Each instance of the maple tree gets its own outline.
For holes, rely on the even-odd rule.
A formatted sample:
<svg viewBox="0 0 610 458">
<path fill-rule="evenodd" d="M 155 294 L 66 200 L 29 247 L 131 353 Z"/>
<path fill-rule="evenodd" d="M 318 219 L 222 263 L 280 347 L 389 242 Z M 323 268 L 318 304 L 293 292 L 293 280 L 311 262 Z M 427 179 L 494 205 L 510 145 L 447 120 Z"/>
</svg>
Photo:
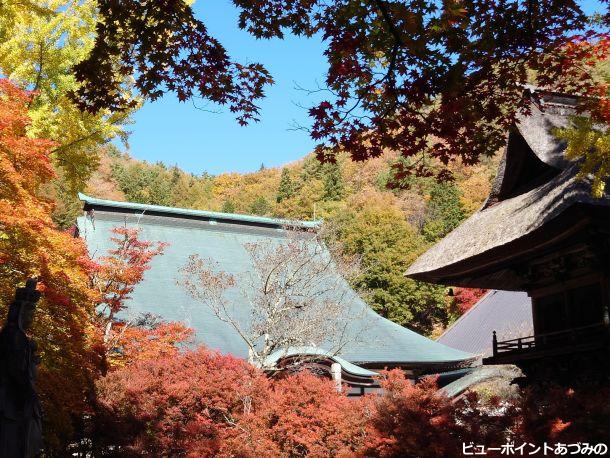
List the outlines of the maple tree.
<svg viewBox="0 0 610 458">
<path fill-rule="evenodd" d="M 453 297 L 453 306 L 457 308 L 457 312 L 458 316 L 463 314 L 469 310 L 474 305 L 486 294 L 488 290 L 477 288 L 466 288 L 458 287 L 453 289 L 454 294 Z"/>
<path fill-rule="evenodd" d="M 340 151 L 347 151 L 355 161 L 381 156 L 385 150 L 399 151 L 408 161 L 395 164 L 398 179 L 412 172 L 431 174 L 425 160 L 426 154 L 445 163 L 458 156 L 467 165 L 496 152 L 504 142 L 504 133 L 529 106 L 528 83 L 588 95 L 594 119 L 606 116 L 608 96 L 606 86 L 598 84 L 591 71 L 592 64 L 609 56 L 607 33 L 610 15 L 606 10 L 592 20 L 584 13 L 582 3 L 574 0 L 541 2 L 470 0 L 357 1 L 288 0 L 233 0 L 240 11 L 239 26 L 258 38 L 281 38 L 288 32 L 303 36 L 321 35 L 326 45 L 325 53 L 329 66 L 324 87 L 314 92 L 326 92 L 328 97 L 310 109 L 312 138 L 319 142 L 316 151 L 319 158 L 332 162 Z M 239 66 L 229 61 L 223 47 L 207 33 L 204 23 L 194 18 L 191 8 L 182 0 L 134 1 L 118 3 L 101 1 L 96 44 L 90 56 L 76 67 L 76 75 L 83 85 L 78 95 L 81 105 L 94 109 L 123 106 L 119 81 L 113 77 L 115 65 L 121 67 L 121 74 L 135 74 L 139 92 L 156 99 L 167 89 L 176 92 L 181 101 L 197 91 L 205 98 L 232 107 L 241 123 L 255 118 L 257 111 L 254 101 L 262 95 L 262 86 L 271 79 L 261 65 Z M 439 178 L 448 178 L 448 169 L 435 172 Z"/>
<path fill-rule="evenodd" d="M 498 448 L 510 442 L 603 442 L 608 433 L 607 383 L 593 388 L 568 389 L 557 386 L 533 385 L 521 391 L 519 395 L 502 398 L 492 392 L 484 396 L 469 390 L 457 398 L 450 398 L 438 388 L 435 378 L 429 377 L 416 382 L 407 378 L 402 370 L 382 371 L 378 379 L 382 390 L 357 399 L 349 398 L 328 378 L 302 370 L 295 373 L 282 373 L 278 378 L 268 378 L 258 369 L 240 359 L 200 348 L 159 358 L 145 358 L 111 372 L 97 382 L 96 445 L 100 451 L 113 450 L 123 456 L 159 455 L 190 456 L 287 456 L 439 457 L 459 455 L 463 444 L 473 443 Z"/>
<path fill-rule="evenodd" d="M 141 360 L 149 360 L 167 356 L 177 355 L 185 343 L 191 343 L 195 332 L 180 322 L 162 322 L 154 325 L 149 328 L 138 325 L 130 326 L 125 332 L 121 340 L 121 344 L 124 361 L 130 363 Z"/>
<path fill-rule="evenodd" d="M 517 404 L 520 409 L 521 420 L 517 426 L 516 433 L 524 440 L 539 442 L 551 440 L 555 442 L 566 443 L 586 442 L 595 444 L 605 442 L 610 434 L 610 406 L 607 401 L 610 390 L 609 379 L 599 384 L 582 384 L 578 387 L 574 388 L 560 386 L 553 383 L 533 384 L 524 390 L 521 398 Z"/>
<path fill-rule="evenodd" d="M 363 441 L 365 434 L 362 422 L 361 401 L 349 399 L 345 393 L 339 393 L 331 380 L 304 370 L 273 381 L 269 384 L 267 393 L 250 416 L 244 417 L 239 423 L 239 427 L 228 431 L 223 441 L 223 450 L 227 456 L 277 456 L 288 457 L 311 456 L 355 456 L 357 450 Z"/>
<path fill-rule="evenodd" d="M 154 456 L 215 456 L 220 452 L 224 430 L 233 427 L 242 416 L 247 416 L 262 402 L 267 390 L 268 381 L 264 375 L 246 361 L 229 356 L 223 356 L 201 348 L 176 356 L 143 360 L 111 372 L 97 382 L 98 407 L 95 438 L 102 444 L 121 447 L 124 455 L 135 456 L 146 454 Z"/>
<path fill-rule="evenodd" d="M 263 96 L 264 86 L 272 82 L 270 75 L 261 64 L 242 64 L 232 61 L 223 46 L 209 34 L 204 24 L 195 18 L 188 2 L 181 0 L 129 0 L 118 3 L 110 0 L 102 0 L 97 2 L 100 19 L 97 23 L 95 44 L 87 58 L 74 67 L 76 78 L 82 85 L 74 91 L 81 108 L 94 113 L 104 108 L 119 111 L 127 107 L 133 107 L 137 104 L 125 93 L 123 75 L 133 75 L 136 89 L 145 96 L 155 100 L 168 90 L 175 92 L 181 102 L 196 94 L 220 105 L 227 105 L 241 125 L 257 119 L 258 111 L 255 101 Z"/>
<path fill-rule="evenodd" d="M 96 446 L 103 451 L 110 447 L 122 456 L 160 455 L 187 456 L 297 457 L 306 456 L 427 457 L 455 456 L 461 452 L 463 443 L 483 444 L 487 447 L 498 447 L 511 441 L 544 441 L 550 438 L 569 441 L 602 440 L 607 431 L 607 403 L 599 402 L 607 394 L 604 390 L 597 396 L 585 393 L 578 395 L 558 388 L 550 391 L 543 399 L 528 394 L 522 399 L 502 399 L 492 395 L 485 399 L 474 392 L 467 392 L 456 400 L 439 391 L 434 378 L 427 378 L 415 383 L 397 369 L 380 373 L 379 381 L 383 391 L 356 399 L 337 391 L 333 381 L 305 370 L 271 380 L 245 361 L 200 348 L 174 356 L 140 361 L 112 372 L 97 382 L 98 400 Z M 568 405 L 579 408 L 566 411 Z"/>
<path fill-rule="evenodd" d="M 39 380 L 39 391 L 45 413 L 45 439 L 49 450 L 58 447 L 73 434 L 73 419 L 86 409 L 86 394 L 96 370 L 95 361 L 89 339 L 96 295 L 89 287 L 89 274 L 91 268 L 83 241 L 75 238 L 68 233 L 57 230 L 51 218 L 52 202 L 40 196 L 40 188 L 54 177 L 50 154 L 56 144 L 52 141 L 27 136 L 29 123 L 28 106 L 31 96 L 5 79 L 0 79 L 0 305 L 5 311 L 12 299 L 15 285 L 22 284 L 28 277 L 37 277 L 43 294 L 38 306 L 32 329 L 33 339 L 38 343 L 41 360 Z"/>
<path fill-rule="evenodd" d="M 361 426 L 360 404 L 337 392 L 332 381 L 309 373 L 305 371 L 276 380 L 270 380 L 262 372 L 243 360 L 199 348 L 176 356 L 140 361 L 112 372 L 96 383 L 99 403 L 97 415 L 98 447 L 119 446 L 124 456 L 136 456 L 141 454 L 183 456 L 312 456 L 352 454 L 361 442 L 364 430 Z"/>
<path fill-rule="evenodd" d="M 90 275 L 91 288 L 99 293 L 99 298 L 96 304 L 95 328 L 98 334 L 98 349 L 102 355 L 102 366 L 104 373 L 109 366 L 115 365 L 138 356 L 140 359 L 140 353 L 161 355 L 174 347 L 176 343 L 186 340 L 192 334 L 184 326 L 177 323 L 163 324 L 159 326 L 151 326 L 149 330 L 144 326 L 133 327 L 133 323 L 129 320 L 119 317 L 120 313 L 126 309 L 126 303 L 137 284 L 141 282 L 145 272 L 150 268 L 150 263 L 155 256 L 161 255 L 166 247 L 165 243 L 140 240 L 140 228 L 125 226 L 113 227 L 111 241 L 114 245 L 107 254 L 91 261 L 92 268 Z M 137 348 L 148 339 L 151 345 L 138 350 Z"/>
<path fill-rule="evenodd" d="M 39 191 L 55 177 L 51 156 L 56 142 L 27 135 L 30 122 L 28 107 L 33 95 L 23 91 L 7 80 L 0 79 L 0 217 L 0 305 L 5 311 L 14 294 L 14 287 L 31 277 L 37 277 L 42 294 L 32 328 L 33 340 L 37 342 L 41 359 L 38 389 L 44 409 L 45 445 L 47 452 L 61 451 L 73 437 L 85 413 L 90 410 L 90 398 L 93 381 L 106 366 L 105 358 L 110 348 L 121 347 L 122 353 L 118 361 L 146 359 L 176 353 L 178 344 L 191 337 L 191 331 L 176 323 L 163 323 L 149 328 L 116 320 L 116 314 L 124 309 L 126 300 L 136 284 L 140 281 L 151 259 L 162 252 L 164 246 L 139 240 L 137 230 L 121 227 L 114 230 L 116 248 L 96 262 L 90 259 L 84 241 L 67 231 L 59 231 L 51 217 L 54 203 Z M 99 336 L 103 336 L 102 355 L 100 359 Z"/>
<path fill-rule="evenodd" d="M 385 392 L 378 396 L 369 396 L 366 400 L 368 417 L 366 421 L 367 433 L 366 440 L 361 450 L 363 456 L 372 457 L 436 457 L 453 456 L 460 453 L 463 443 L 483 444 L 487 447 L 499 446 L 511 438 L 510 432 L 520 424 L 518 412 L 514 406 L 502 403 L 501 399 L 493 398 L 483 404 L 475 392 L 469 392 L 458 400 L 453 400 L 438 390 L 434 378 L 427 378 L 416 384 L 406 378 L 401 370 L 395 369 L 383 373 L 380 383 Z"/>
</svg>

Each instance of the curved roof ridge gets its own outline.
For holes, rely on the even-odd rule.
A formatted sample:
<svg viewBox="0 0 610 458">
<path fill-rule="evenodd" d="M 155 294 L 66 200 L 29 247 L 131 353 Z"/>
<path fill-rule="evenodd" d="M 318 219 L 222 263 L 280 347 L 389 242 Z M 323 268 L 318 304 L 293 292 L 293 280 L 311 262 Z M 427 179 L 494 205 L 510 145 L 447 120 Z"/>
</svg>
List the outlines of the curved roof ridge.
<svg viewBox="0 0 610 458">
<path fill-rule="evenodd" d="M 255 224 L 261 224 L 279 227 L 290 226 L 309 229 L 317 229 L 321 224 L 322 220 L 308 221 L 283 219 L 251 215 L 237 214 L 200 210 L 182 208 L 138 203 L 101 199 L 89 196 L 82 193 L 78 193 L 78 198 L 85 203 L 85 205 L 106 207 L 147 212 L 160 213 L 175 216 L 196 217 L 214 220 L 230 221 L 238 223 Z"/>
<path fill-rule="evenodd" d="M 334 353 L 330 352 L 318 347 L 308 346 L 310 347 L 291 347 L 287 349 L 281 349 L 274 352 L 267 358 L 266 362 L 270 364 L 276 364 L 283 359 L 295 356 L 319 356 L 340 364 L 343 370 L 350 374 L 367 377 L 374 377 L 378 375 L 378 372 L 367 369 L 348 361 Z"/>
</svg>

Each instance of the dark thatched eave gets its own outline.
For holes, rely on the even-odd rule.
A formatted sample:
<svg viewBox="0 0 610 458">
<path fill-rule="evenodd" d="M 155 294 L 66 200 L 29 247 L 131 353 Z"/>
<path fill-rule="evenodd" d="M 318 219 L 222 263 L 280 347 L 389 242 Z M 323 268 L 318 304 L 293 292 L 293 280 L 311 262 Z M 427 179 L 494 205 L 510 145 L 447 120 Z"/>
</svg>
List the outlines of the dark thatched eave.
<svg viewBox="0 0 610 458">
<path fill-rule="evenodd" d="M 512 271 L 505 268 L 517 261 L 573 237 L 591 224 L 592 219 L 609 219 L 610 196 L 606 195 L 598 200 L 590 195 L 590 184 L 576 178 L 576 164 L 547 183 L 521 195 L 503 201 L 477 212 L 419 258 L 407 270 L 406 275 L 415 279 L 434 283 L 495 289 L 519 290 L 523 288 L 522 280 Z"/>
</svg>

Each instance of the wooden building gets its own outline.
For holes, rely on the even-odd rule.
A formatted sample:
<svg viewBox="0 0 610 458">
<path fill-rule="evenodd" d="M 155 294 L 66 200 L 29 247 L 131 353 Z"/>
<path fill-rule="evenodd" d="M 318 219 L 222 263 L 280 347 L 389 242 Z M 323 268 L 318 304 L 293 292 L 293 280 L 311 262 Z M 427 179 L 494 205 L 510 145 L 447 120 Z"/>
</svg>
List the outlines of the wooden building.
<svg viewBox="0 0 610 458">
<path fill-rule="evenodd" d="M 532 301 L 533 335 L 506 340 L 488 336 L 493 345 L 493 354 L 484 360 L 484 364 L 515 363 L 532 372 L 537 368 L 560 367 L 568 374 L 579 368 L 608 369 L 609 353 L 610 253 L 610 193 L 598 199 L 591 196 L 590 182 L 577 178 L 578 164 L 566 160 L 563 153 L 566 146 L 554 136 L 554 128 L 566 126 L 575 111 L 578 98 L 559 94 L 539 91 L 532 99 L 531 115 L 521 117 L 508 134 L 506 148 L 491 194 L 482 208 L 417 260 L 405 274 L 411 278 L 448 285 L 527 292 Z"/>
<path fill-rule="evenodd" d="M 246 248 L 251 243 L 280 244 L 286 239 L 285 221 L 271 218 L 193 210 L 97 199 L 80 194 L 86 212 L 78 220 L 78 232 L 94 256 L 103 256 L 111 246 L 112 228 L 125 225 L 140 227 L 143 240 L 168 242 L 163 255 L 154 259 L 142 282 L 136 286 L 127 305 L 132 313 L 153 313 L 171 321 L 184 321 L 195 330 L 197 341 L 212 349 L 246 359 L 248 355 L 248 347 L 233 327 L 222 321 L 207 307 L 198 305 L 178 283 L 179 269 L 185 265 L 190 255 L 195 254 L 215 261 L 219 268 L 239 278 L 255 268 Z M 361 394 L 378 386 L 375 377 L 379 369 L 401 367 L 410 377 L 451 372 L 470 366 L 474 359 L 474 355 L 445 346 L 398 325 L 376 314 L 342 278 L 336 282 L 340 287 L 336 294 L 344 297 L 345 315 L 353 317 L 346 332 L 357 334 L 357 338 L 349 341 L 338 354 L 331 354 L 322 346 L 285 349 L 270 356 L 278 369 L 292 360 L 308 356 L 308 365 L 320 373 L 339 378 L 350 386 L 353 393 Z M 241 289 L 249 287 L 247 282 L 238 282 L 233 288 L 225 293 L 230 307 L 235 309 L 236 317 L 246 328 L 252 317 L 252 310 Z M 290 225 L 314 230 L 318 223 L 289 221 Z"/>
</svg>

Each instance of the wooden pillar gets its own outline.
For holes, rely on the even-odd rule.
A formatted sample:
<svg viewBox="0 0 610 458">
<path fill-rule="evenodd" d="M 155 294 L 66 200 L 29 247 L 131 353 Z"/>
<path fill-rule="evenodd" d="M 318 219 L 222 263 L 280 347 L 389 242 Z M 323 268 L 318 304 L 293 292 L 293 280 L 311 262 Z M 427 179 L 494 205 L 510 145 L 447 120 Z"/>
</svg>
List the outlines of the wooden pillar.
<svg viewBox="0 0 610 458">
<path fill-rule="evenodd" d="M 335 383 L 336 390 L 341 393 L 342 387 L 342 368 L 340 364 L 335 362 L 336 363 L 332 363 L 331 368 L 331 372 L 332 378 Z"/>
</svg>

